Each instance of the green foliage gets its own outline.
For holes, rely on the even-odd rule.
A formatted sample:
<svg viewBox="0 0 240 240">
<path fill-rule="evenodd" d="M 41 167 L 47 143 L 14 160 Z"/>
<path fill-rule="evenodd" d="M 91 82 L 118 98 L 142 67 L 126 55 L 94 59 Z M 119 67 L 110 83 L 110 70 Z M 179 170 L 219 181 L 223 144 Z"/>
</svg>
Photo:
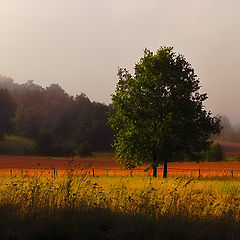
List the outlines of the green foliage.
<svg viewBox="0 0 240 240">
<path fill-rule="evenodd" d="M 201 155 L 202 159 L 206 161 L 212 162 L 223 161 L 225 158 L 222 146 L 219 143 L 215 142 L 212 144 L 211 144 L 210 148 L 207 150 L 202 152 Z"/>
<path fill-rule="evenodd" d="M 8 88 L 14 100 L 17 104 L 17 110 L 14 119 L 15 129 L 11 121 L 4 121 L 8 123 L 14 131 L 14 135 L 30 138 L 37 142 L 38 148 L 37 154 L 46 155 L 71 155 L 75 152 L 82 152 L 81 148 L 87 148 L 81 146 L 91 146 L 91 150 L 103 152 L 111 151 L 111 145 L 113 138 L 113 133 L 111 128 L 107 124 L 107 113 L 112 107 L 96 102 L 91 102 L 87 96 L 82 93 L 73 97 L 68 94 L 57 84 L 52 84 L 48 87 L 44 88 L 36 84 L 31 80 L 24 84 L 16 84 L 12 79 L 0 76 L 0 87 Z M 10 128 L 1 135 L 1 129 L 5 126 L 1 126 L 1 119 L 7 118 L 7 114 L 0 115 L 0 137 L 10 132 Z M 2 112 L 5 112 L 4 107 L 8 105 L 3 100 Z M 1 93 L 0 95 L 0 106 L 1 104 Z"/>
<path fill-rule="evenodd" d="M 92 149 L 90 145 L 89 146 L 88 142 L 81 142 L 74 152 L 75 153 L 74 155 L 82 157 L 87 157 L 92 155 Z"/>
<path fill-rule="evenodd" d="M 52 133 L 52 132 L 47 129 L 41 129 L 39 132 L 38 136 L 36 140 L 37 146 L 37 151 L 39 155 L 50 155 L 54 154 L 54 137 Z"/>
<path fill-rule="evenodd" d="M 1 109 L 0 118 L 0 140 L 4 139 L 4 138 L 6 134 L 10 134 L 13 129 L 13 124 L 12 120 L 14 116 L 16 109 L 16 105 L 14 102 L 12 97 L 7 89 L 0 89 L 0 111 Z"/>
<path fill-rule="evenodd" d="M 219 133 L 220 127 L 219 119 L 211 117 L 211 113 L 204 110 L 202 102 L 207 99 L 207 95 L 199 93 L 199 80 L 196 75 L 190 64 L 185 60 L 184 56 L 176 54 L 171 47 L 161 47 L 155 54 L 149 50 L 145 48 L 144 55 L 135 66 L 135 72 L 132 76 L 126 69 L 118 69 L 119 80 L 117 84 L 115 94 L 112 95 L 113 107 L 113 111 L 109 119 L 110 125 L 115 131 L 116 140 L 114 145 L 119 161 L 129 168 L 146 163 L 150 164 L 154 170 L 160 162 L 167 162 L 186 155 L 196 156 L 210 145 L 209 139 L 211 135 Z"/>
</svg>

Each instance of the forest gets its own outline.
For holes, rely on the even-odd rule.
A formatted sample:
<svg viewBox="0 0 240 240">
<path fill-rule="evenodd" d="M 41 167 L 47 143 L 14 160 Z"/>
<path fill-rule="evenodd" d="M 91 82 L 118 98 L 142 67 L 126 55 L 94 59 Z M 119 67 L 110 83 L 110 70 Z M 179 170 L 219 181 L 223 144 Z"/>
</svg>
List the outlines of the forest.
<svg viewBox="0 0 240 240">
<path fill-rule="evenodd" d="M 25 145 L 30 145 L 29 138 L 34 146 L 31 148 L 24 147 L 22 154 L 27 155 L 73 156 L 71 155 L 88 156 L 95 152 L 113 152 L 112 146 L 114 133 L 107 121 L 109 114 L 112 110 L 112 105 L 92 101 L 83 93 L 73 96 L 69 95 L 59 84 L 52 84 L 45 88 L 37 84 L 30 80 L 23 84 L 18 84 L 11 78 L 0 75 L 0 89 L 4 89 L 8 92 L 12 102 L 12 109 L 8 106 L 1 106 L 0 124 L 5 131 L 4 134 L 0 134 L 2 138 L 8 135 L 21 137 L 28 143 Z M 240 128 L 232 126 L 229 120 L 226 116 L 221 116 L 221 124 L 223 127 L 219 136 L 214 136 L 214 140 L 219 141 L 240 142 Z M 10 149 L 6 149 L 0 145 L 0 154 L 13 154 Z M 6 120 L 6 115 L 11 109 L 13 116 Z M 7 126 L 3 126 L 4 119 L 7 123 Z M 5 100 L 1 100 L 3 104 Z"/>
<path fill-rule="evenodd" d="M 91 101 L 83 92 L 75 96 L 71 96 L 65 92 L 59 84 L 52 84 L 48 87 L 44 88 L 30 80 L 23 84 L 15 83 L 13 79 L 4 76 L 0 76 L 0 89 L 5 89 L 5 92 L 0 93 L 1 102 L 2 103 L 0 120 L 1 128 L 6 131 L 2 135 L 3 139 L 5 134 L 18 136 L 33 140 L 35 145 L 34 150 L 25 149 L 24 152 L 25 155 L 31 154 L 65 156 L 74 155 L 87 156 L 94 152 L 104 152 L 111 151 L 111 144 L 113 140 L 113 133 L 111 129 L 107 124 L 108 113 L 111 109 L 111 105 Z M 12 153 L 0 148 L 1 154 L 10 154 Z M 12 117 L 6 118 L 12 110 Z M 6 97 L 10 103 L 6 104 Z M 6 95 L 9 93 L 4 99 L 2 95 Z M 8 126 L 2 125 L 7 122 Z M 9 105 L 13 106 L 10 109 Z"/>
</svg>

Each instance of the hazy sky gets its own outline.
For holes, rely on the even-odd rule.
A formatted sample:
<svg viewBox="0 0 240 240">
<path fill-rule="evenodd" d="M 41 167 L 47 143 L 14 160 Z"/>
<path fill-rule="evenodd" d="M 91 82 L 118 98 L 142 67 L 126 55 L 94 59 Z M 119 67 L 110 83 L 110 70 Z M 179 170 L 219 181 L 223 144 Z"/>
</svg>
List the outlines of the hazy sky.
<svg viewBox="0 0 240 240">
<path fill-rule="evenodd" d="M 109 0 L 0 0 L 0 74 L 11 77 L 19 84 L 31 80 L 45 87 L 51 83 L 58 83 L 69 93 L 74 95 L 83 92 L 92 100 L 108 103 L 111 101 L 110 94 L 114 92 L 117 79 L 117 67 L 126 67 L 131 71 L 142 55 L 145 47 L 150 48 L 153 52 L 162 45 L 173 46 L 176 52 L 184 54 L 195 70 L 201 81 L 202 90 L 208 93 L 209 98 L 206 102 L 206 108 L 215 114 L 219 113 L 227 115 L 233 123 L 240 122 L 240 93 L 240 4 L 239 0 Z"/>
</svg>

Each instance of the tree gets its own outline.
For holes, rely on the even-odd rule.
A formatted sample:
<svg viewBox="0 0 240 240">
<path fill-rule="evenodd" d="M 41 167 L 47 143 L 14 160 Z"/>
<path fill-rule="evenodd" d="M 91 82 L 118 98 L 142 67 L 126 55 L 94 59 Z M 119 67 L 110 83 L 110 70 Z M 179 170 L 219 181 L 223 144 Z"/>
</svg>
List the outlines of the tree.
<svg viewBox="0 0 240 240">
<path fill-rule="evenodd" d="M 4 139 L 5 135 L 5 134 L 9 134 L 13 128 L 13 124 L 12 120 L 15 114 L 16 109 L 16 105 L 13 100 L 11 95 L 10 94 L 7 89 L 0 89 L 0 130 L 0 140 Z"/>
<path fill-rule="evenodd" d="M 202 156 L 202 160 L 209 161 L 207 162 L 212 162 L 223 161 L 225 158 L 223 149 L 221 145 L 217 142 L 213 142 L 210 147 L 207 151 L 203 151 L 201 154 Z"/>
<path fill-rule="evenodd" d="M 145 48 L 144 55 L 135 66 L 135 72 L 132 76 L 126 69 L 119 68 L 118 73 L 119 80 L 117 84 L 115 94 L 112 95 L 113 111 L 110 116 L 109 121 L 111 126 L 115 132 L 115 140 L 114 145 L 118 159 L 123 164 L 128 168 L 132 168 L 144 164 L 149 164 L 153 171 L 153 176 L 157 177 L 157 168 L 160 163 L 164 163 L 164 168 L 163 177 L 167 177 L 167 162 L 174 160 L 179 160 L 187 156 L 192 159 L 197 157 L 201 151 L 207 149 L 212 141 L 210 140 L 211 134 L 216 134 L 220 132 L 220 119 L 211 116 L 211 112 L 207 112 L 203 107 L 203 101 L 207 99 L 207 94 L 201 94 L 197 91 L 200 89 L 199 80 L 195 74 L 193 69 L 183 55 L 176 54 L 171 47 L 161 47 L 155 54 L 149 50 Z"/>
</svg>

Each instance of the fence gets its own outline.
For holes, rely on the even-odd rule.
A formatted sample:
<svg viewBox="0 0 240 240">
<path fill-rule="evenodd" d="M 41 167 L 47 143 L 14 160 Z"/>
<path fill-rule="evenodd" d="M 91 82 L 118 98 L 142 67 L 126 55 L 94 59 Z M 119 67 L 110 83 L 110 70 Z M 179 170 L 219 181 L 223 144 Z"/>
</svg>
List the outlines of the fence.
<svg viewBox="0 0 240 240">
<path fill-rule="evenodd" d="M 240 178 L 240 169 L 202 169 L 200 168 L 196 169 L 190 168 L 192 169 L 180 168 L 168 168 L 168 176 L 171 177 L 224 177 L 233 177 Z M 128 170 L 120 168 L 93 168 L 87 172 L 91 175 L 94 176 L 152 176 L 152 171 L 150 170 L 146 172 L 145 173 L 143 168 L 139 168 L 133 169 Z M 157 172 L 158 176 L 162 176 L 163 172 L 163 168 L 158 168 Z"/>
<path fill-rule="evenodd" d="M 0 174 L 5 175 L 9 175 L 13 176 L 18 175 L 26 176 L 43 175 L 50 175 L 54 177 L 62 175 L 73 174 L 85 174 L 90 175 L 94 177 L 101 176 L 131 176 L 129 177 L 136 176 L 152 176 L 152 171 L 150 170 L 145 173 L 144 168 L 127 169 L 119 168 L 110 168 L 107 166 L 104 168 L 100 168 L 94 167 L 87 169 L 82 168 L 82 169 L 78 168 L 74 169 L 57 169 L 53 166 L 51 169 L 31 168 L 27 169 L 11 168 L 3 168 L 0 170 Z M 176 168 L 168 167 L 168 177 L 190 177 L 197 178 L 204 177 L 202 178 L 209 177 L 219 177 L 236 178 L 240 178 L 240 169 L 217 169 L 185 168 Z M 159 167 L 157 171 L 159 177 L 162 177 L 163 168 Z"/>
</svg>

